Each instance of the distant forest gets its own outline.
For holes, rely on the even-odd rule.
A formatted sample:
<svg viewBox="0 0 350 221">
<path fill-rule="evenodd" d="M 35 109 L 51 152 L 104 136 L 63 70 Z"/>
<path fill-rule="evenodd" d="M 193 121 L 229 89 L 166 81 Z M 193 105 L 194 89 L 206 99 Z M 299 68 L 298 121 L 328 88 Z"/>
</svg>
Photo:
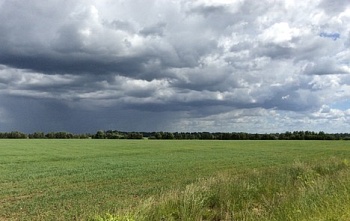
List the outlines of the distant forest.
<svg viewBox="0 0 350 221">
<path fill-rule="evenodd" d="M 28 134 L 17 131 L 7 132 L 0 132 L 0 139 L 157 139 L 196 140 L 350 140 L 350 133 L 334 133 L 330 134 L 322 131 L 318 132 L 308 131 L 299 131 L 279 133 L 268 133 L 264 134 L 256 133 L 234 132 L 217 132 L 213 133 L 209 132 L 126 132 L 114 130 L 108 130 L 106 131 L 100 130 L 93 134 L 88 133 L 80 134 L 75 134 L 67 132 L 49 132 L 51 133 L 37 132 Z"/>
</svg>

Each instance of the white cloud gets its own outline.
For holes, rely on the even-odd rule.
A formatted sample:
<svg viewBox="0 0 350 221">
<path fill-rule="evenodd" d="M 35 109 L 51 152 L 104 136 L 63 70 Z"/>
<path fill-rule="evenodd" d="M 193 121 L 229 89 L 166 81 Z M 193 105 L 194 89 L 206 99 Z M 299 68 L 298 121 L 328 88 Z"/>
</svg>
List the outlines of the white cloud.
<svg viewBox="0 0 350 221">
<path fill-rule="evenodd" d="M 276 43 L 276 44 L 280 44 L 291 41 L 294 38 L 299 36 L 300 34 L 300 30 L 296 28 L 291 28 L 288 23 L 284 22 L 280 22 L 274 24 L 270 27 L 264 30 L 262 34 L 259 37 L 263 40 L 261 41 Z"/>
</svg>

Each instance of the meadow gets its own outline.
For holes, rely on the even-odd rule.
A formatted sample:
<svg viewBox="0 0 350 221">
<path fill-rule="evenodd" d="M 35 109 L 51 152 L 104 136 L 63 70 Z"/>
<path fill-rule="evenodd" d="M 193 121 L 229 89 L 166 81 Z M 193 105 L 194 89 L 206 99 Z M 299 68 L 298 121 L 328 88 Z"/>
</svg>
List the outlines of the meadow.
<svg viewBox="0 0 350 221">
<path fill-rule="evenodd" d="M 350 220 L 350 143 L 346 141 L 239 141 L 161 140 L 38 140 L 7 140 L 0 140 L 0 220 L 190 220 Z"/>
</svg>

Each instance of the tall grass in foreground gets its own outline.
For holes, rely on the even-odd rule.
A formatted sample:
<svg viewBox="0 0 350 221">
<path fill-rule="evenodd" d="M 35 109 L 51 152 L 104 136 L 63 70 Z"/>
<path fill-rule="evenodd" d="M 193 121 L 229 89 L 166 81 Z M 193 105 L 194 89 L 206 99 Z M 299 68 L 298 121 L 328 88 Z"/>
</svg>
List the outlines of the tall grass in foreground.
<svg viewBox="0 0 350 221">
<path fill-rule="evenodd" d="M 318 162 L 302 162 L 298 161 L 289 166 L 259 169 L 249 169 L 239 172 L 227 172 L 218 174 L 214 177 L 199 180 L 195 183 L 188 185 L 184 190 L 173 190 L 148 199 L 135 208 L 112 215 L 96 216 L 92 220 L 104 221 L 135 220 L 264 220 L 268 221 L 279 220 L 323 220 L 327 221 L 338 220 L 342 221 L 350 220 L 350 165 L 346 159 L 332 158 L 326 161 Z"/>
</svg>

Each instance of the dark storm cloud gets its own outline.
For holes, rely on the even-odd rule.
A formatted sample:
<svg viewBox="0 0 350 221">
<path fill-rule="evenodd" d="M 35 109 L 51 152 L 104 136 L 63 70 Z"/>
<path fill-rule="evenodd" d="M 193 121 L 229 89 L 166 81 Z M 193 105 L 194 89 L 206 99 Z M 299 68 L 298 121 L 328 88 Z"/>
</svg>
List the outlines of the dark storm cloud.
<svg viewBox="0 0 350 221">
<path fill-rule="evenodd" d="M 163 36 L 164 32 L 164 28 L 165 29 L 167 24 L 165 23 L 157 23 L 157 24 L 143 28 L 144 29 L 140 30 L 140 34 L 146 36 Z"/>
<path fill-rule="evenodd" d="M 216 16 L 224 14 L 228 12 L 226 7 L 221 5 L 219 6 L 211 6 L 199 5 L 192 8 L 191 8 L 190 12 L 195 13 L 201 14 L 202 15 L 206 17 L 211 16 Z"/>
<path fill-rule="evenodd" d="M 339 13 L 344 11 L 348 6 L 349 8 L 349 2 L 345 1 L 340 1 L 326 0 L 322 0 L 320 4 L 320 7 L 328 13 L 331 14 L 335 15 Z"/>
<path fill-rule="evenodd" d="M 0 47 L 2 52 L 0 56 L 0 63 L 16 68 L 24 69 L 51 74 L 65 74 L 69 73 L 76 74 L 88 73 L 97 74 L 102 74 L 117 73 L 121 75 L 126 75 L 135 76 L 146 71 L 144 66 L 156 58 L 163 57 L 170 58 L 167 55 L 159 56 L 162 52 L 151 45 L 135 49 L 129 46 L 127 35 L 122 32 L 119 36 L 119 33 L 108 35 L 108 28 L 102 25 L 102 21 L 95 19 L 93 9 L 89 8 L 79 11 L 75 14 L 71 12 L 62 13 L 61 17 L 57 16 L 52 18 L 46 16 L 47 5 L 41 6 L 37 4 L 22 4 L 19 2 L 15 1 L 12 3 L 5 2 L 2 6 L 2 11 L 11 11 L 19 16 L 12 20 L 8 13 L 2 14 L 2 20 L 7 22 L 0 25 L 3 34 L 1 39 L 2 43 Z M 114 21 L 110 24 L 119 31 L 132 30 L 132 26 L 126 22 Z M 106 37 L 111 42 L 100 42 L 99 35 Z M 52 26 L 43 20 L 49 18 L 53 22 Z M 89 38 L 90 30 L 93 34 L 95 39 Z M 46 13 L 37 15 L 36 11 L 44 12 Z M 146 28 L 142 30 L 150 32 L 150 27 Z M 158 31 L 164 26 L 161 23 Z M 117 37 L 125 37 L 122 39 Z M 101 37 L 101 41 L 105 40 Z"/>
<path fill-rule="evenodd" d="M 292 58 L 295 54 L 295 50 L 291 47 L 273 44 L 269 43 L 269 44 L 259 47 L 260 48 L 256 51 L 258 55 L 267 56 L 273 59 L 288 59 Z"/>
<path fill-rule="evenodd" d="M 50 55 L 40 54 L 35 56 L 31 56 L 20 54 L 8 54 L 0 55 L 0 63 L 13 67 L 13 68 L 28 69 L 33 71 L 42 72 L 49 74 L 63 74 L 67 73 L 74 74 L 90 74 L 99 75 L 115 73 L 123 75 L 136 76 L 143 71 L 143 65 L 147 64 L 151 60 L 146 57 L 120 58 L 116 58 L 113 60 L 110 58 L 102 56 L 97 59 L 94 54 L 81 54 L 74 55 L 64 54 Z"/>
<path fill-rule="evenodd" d="M 350 28 L 349 3 L 345 1 L 337 4 L 327 0 L 307 2 L 299 1 L 255 1 L 251 0 L 233 1 L 224 0 L 170 1 L 163 0 L 151 1 L 56 1 L 43 2 L 38 0 L 24 1 L 15 0 L 11 1 L 0 0 L 0 40 L 0 122 L 3 130 L 15 128 L 26 130 L 72 130 L 76 131 L 102 129 L 149 130 L 213 130 L 258 127 L 266 129 L 268 124 L 275 124 L 275 128 L 296 126 L 312 118 L 316 129 L 322 119 L 328 119 L 320 109 L 332 106 L 332 102 L 343 103 L 349 98 L 349 38 Z M 331 110 L 327 114 L 347 120 L 348 109 Z M 346 120 L 340 120 L 338 126 L 343 126 Z"/>
<path fill-rule="evenodd" d="M 301 111 L 318 110 L 320 103 L 318 96 L 309 91 L 305 90 L 298 90 L 290 91 L 283 90 L 279 91 L 275 91 L 274 96 L 265 102 L 262 106 L 266 105 L 264 106 L 267 108 L 271 108 L 280 110 L 293 111 L 297 112 Z"/>
<path fill-rule="evenodd" d="M 133 25 L 133 24 L 127 21 L 118 20 L 114 20 L 110 22 L 105 22 L 105 24 L 106 26 L 116 30 L 120 30 L 132 33 L 134 33 L 136 32 L 136 28 Z"/>
</svg>

